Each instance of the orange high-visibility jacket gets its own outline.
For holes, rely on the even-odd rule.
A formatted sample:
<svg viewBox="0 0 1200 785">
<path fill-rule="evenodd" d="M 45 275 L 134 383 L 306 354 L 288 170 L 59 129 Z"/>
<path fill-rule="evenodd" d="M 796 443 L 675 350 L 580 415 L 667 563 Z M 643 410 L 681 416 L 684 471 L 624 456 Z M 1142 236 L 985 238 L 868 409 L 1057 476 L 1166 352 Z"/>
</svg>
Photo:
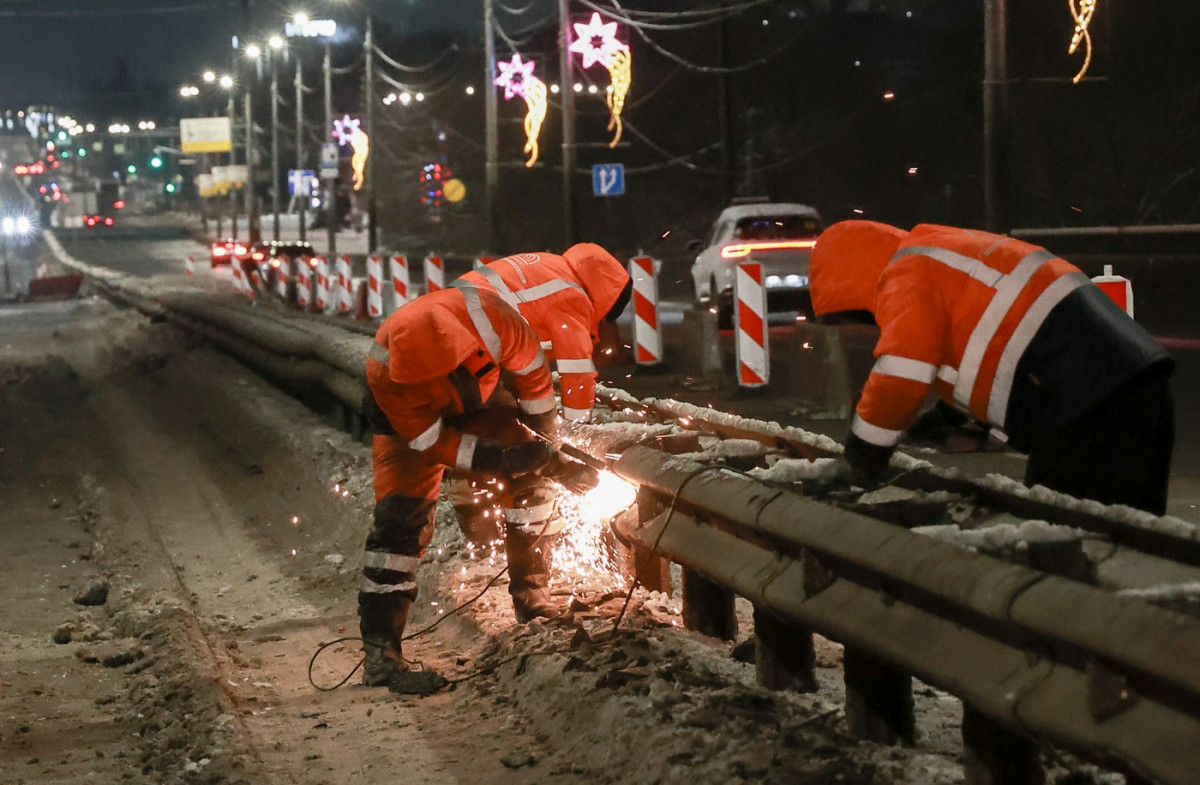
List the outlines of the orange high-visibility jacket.
<svg viewBox="0 0 1200 785">
<path fill-rule="evenodd" d="M 564 417 L 576 421 L 588 420 L 594 403 L 596 369 L 592 357 L 600 322 L 614 305 L 629 280 L 628 272 L 613 256 L 597 244 L 583 243 L 570 247 L 562 256 L 546 253 L 525 253 L 505 257 L 460 277 L 452 286 L 484 288 L 495 291 L 526 318 L 537 334 L 557 369 Z"/>
<path fill-rule="evenodd" d="M 373 395 L 397 434 L 413 450 L 442 465 L 470 469 L 478 438 L 448 425 L 446 418 L 480 409 L 499 383 L 502 369 L 509 372 L 520 409 L 532 415 L 553 411 L 555 404 L 550 370 L 538 338 L 524 318 L 491 290 L 462 291 L 450 288 L 427 294 L 394 311 L 379 327 L 367 360 L 367 380 Z"/>
<path fill-rule="evenodd" d="M 1076 418 L 1151 364 L 1170 361 L 1163 349 L 1074 266 L 1045 249 L 1006 236 L 934 225 L 917 225 L 910 233 L 868 221 L 848 221 L 833 225 L 819 239 L 809 262 L 814 306 L 817 315 L 840 310 L 870 310 L 880 328 L 873 369 L 863 389 L 846 447 L 846 458 L 867 468 L 881 469 L 908 425 L 914 421 L 929 391 L 1001 431 L 1015 448 L 1025 451 Z"/>
</svg>

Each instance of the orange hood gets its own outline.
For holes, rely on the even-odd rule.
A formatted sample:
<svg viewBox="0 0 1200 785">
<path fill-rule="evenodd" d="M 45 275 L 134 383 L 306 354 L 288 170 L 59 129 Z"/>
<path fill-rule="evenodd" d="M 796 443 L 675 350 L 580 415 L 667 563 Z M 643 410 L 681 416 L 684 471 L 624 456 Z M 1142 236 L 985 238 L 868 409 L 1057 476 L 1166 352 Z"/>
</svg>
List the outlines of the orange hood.
<svg viewBox="0 0 1200 785">
<path fill-rule="evenodd" d="M 399 309 L 379 329 L 387 332 L 389 355 L 389 377 L 398 384 L 412 384 L 447 376 L 469 357 L 482 347 L 480 340 L 467 325 L 469 321 L 461 293 L 455 289 L 444 289 L 420 297 Z"/>
<path fill-rule="evenodd" d="M 861 220 L 848 220 L 833 224 L 820 235 L 809 259 L 810 289 L 814 311 L 817 316 L 840 312 L 862 310 L 874 313 L 876 292 L 882 272 L 908 233 L 898 228 L 877 222 Z"/>
<path fill-rule="evenodd" d="M 591 243 L 579 243 L 567 249 L 563 254 L 594 306 L 596 324 L 592 324 L 593 330 L 615 304 L 622 291 L 631 278 L 622 264 L 601 246 Z"/>
</svg>

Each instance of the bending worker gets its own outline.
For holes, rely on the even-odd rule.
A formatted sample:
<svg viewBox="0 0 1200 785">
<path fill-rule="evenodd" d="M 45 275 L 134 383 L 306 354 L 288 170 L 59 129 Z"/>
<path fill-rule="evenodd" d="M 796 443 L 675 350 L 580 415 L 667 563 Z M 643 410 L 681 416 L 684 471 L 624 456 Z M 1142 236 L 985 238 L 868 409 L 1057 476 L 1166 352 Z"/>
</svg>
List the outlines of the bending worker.
<svg viewBox="0 0 1200 785">
<path fill-rule="evenodd" d="M 631 298 L 632 282 L 624 266 L 600 245 L 579 242 L 560 255 L 545 253 L 525 253 L 504 257 L 460 277 L 451 285 L 464 290 L 470 289 L 494 291 L 529 322 L 557 371 L 563 415 L 566 420 L 581 422 L 590 419 L 595 400 L 596 368 L 592 358 L 601 321 L 615 322 Z M 495 539 L 499 535 L 495 517 L 483 515 L 484 507 L 476 503 L 475 488 L 468 482 L 457 478 L 450 483 L 450 497 L 466 538 L 479 546 Z M 541 544 L 549 546 L 562 527 L 541 532 Z M 517 525 L 528 533 L 533 527 Z"/>
<path fill-rule="evenodd" d="M 811 295 L 816 316 L 852 311 L 870 311 L 880 329 L 873 368 L 863 389 L 840 462 L 834 463 L 825 480 L 839 478 L 867 488 L 880 479 L 905 429 L 915 421 L 929 392 L 994 428 L 1011 447 L 1028 454 L 1025 485 L 1039 484 L 1076 497 L 1127 505 L 1161 515 L 1165 512 L 1174 429 L 1169 380 L 1174 364 L 1160 345 L 1073 265 L 1042 248 L 1006 236 L 934 225 L 918 225 L 909 232 L 877 222 L 853 220 L 834 224 L 820 236 L 810 257 Z"/>
<path fill-rule="evenodd" d="M 360 627 L 366 653 L 363 682 L 407 693 L 432 688 L 430 671 L 408 671 L 400 649 L 409 609 L 417 594 L 415 573 L 423 552 L 432 539 L 440 485 L 446 466 L 501 479 L 505 512 L 529 525 L 549 523 L 555 516 L 554 498 L 537 472 L 554 464 L 554 450 L 521 427 L 522 422 L 553 439 L 558 427 L 550 368 L 537 336 L 522 316 L 491 289 L 450 288 L 427 294 L 395 311 L 379 327 L 367 361 L 367 379 L 376 411 L 367 410 L 377 434 L 373 438 L 375 498 L 374 527 L 367 539 L 359 601 Z M 518 620 L 551 615 L 544 553 L 537 550 L 535 535 L 513 537 L 508 549 L 510 588 Z M 504 390 L 499 388 L 502 370 L 515 395 L 515 406 L 504 407 Z"/>
</svg>

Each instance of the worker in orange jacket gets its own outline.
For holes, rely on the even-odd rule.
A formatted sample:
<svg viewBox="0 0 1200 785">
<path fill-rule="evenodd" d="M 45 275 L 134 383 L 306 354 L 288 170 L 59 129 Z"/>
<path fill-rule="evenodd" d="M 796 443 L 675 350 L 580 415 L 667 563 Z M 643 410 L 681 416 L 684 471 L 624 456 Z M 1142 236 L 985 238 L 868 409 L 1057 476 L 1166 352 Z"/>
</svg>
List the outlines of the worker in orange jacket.
<svg viewBox="0 0 1200 785">
<path fill-rule="evenodd" d="M 877 222 L 855 220 L 836 223 L 820 236 L 810 256 L 810 287 L 816 316 L 865 310 L 880 327 L 874 365 L 860 397 L 842 457 L 825 479 L 851 479 L 865 486 L 879 480 L 905 430 L 916 420 L 930 392 L 991 428 L 1012 447 L 1028 454 L 1025 485 L 1039 484 L 1078 497 L 1135 507 L 1157 514 L 1165 513 L 1174 427 L 1169 380 L 1174 364 L 1161 346 L 1078 269 L 1046 249 L 1005 236 L 937 225 L 918 225 L 909 232 Z"/>
<path fill-rule="evenodd" d="M 558 427 L 551 373 L 539 340 L 524 318 L 492 290 L 450 288 L 425 295 L 389 315 L 377 332 L 367 360 L 368 416 L 377 434 L 373 438 L 375 498 L 374 526 L 367 539 L 359 598 L 360 627 L 366 656 L 362 682 L 404 692 L 422 692 L 437 686 L 436 673 L 408 670 L 402 655 L 401 642 L 410 607 L 417 594 L 416 569 L 434 532 L 434 515 L 444 470 L 451 467 L 502 480 L 504 506 L 531 521 L 553 518 L 554 498 L 536 472 L 554 462 L 554 449 L 525 432 L 522 422 L 553 438 Z M 547 568 L 535 535 L 512 537 L 508 546 L 511 595 L 518 618 L 523 621 L 548 613 Z M 502 371 L 515 396 L 515 407 L 503 407 Z"/>
<path fill-rule="evenodd" d="M 507 256 L 461 276 L 450 285 L 457 288 L 493 291 L 522 315 L 533 328 L 557 372 L 563 418 L 581 423 L 590 419 L 595 400 L 596 368 L 592 357 L 601 321 L 615 322 L 631 298 L 632 281 L 625 267 L 600 245 L 579 242 L 560 255 L 545 253 L 525 253 Z M 450 496 L 466 539 L 480 546 L 499 536 L 495 516 L 483 514 L 488 511 L 478 502 L 477 487 L 458 478 L 450 483 Z M 542 545 L 551 546 L 549 538 L 561 533 L 561 520 L 542 531 Z"/>
</svg>

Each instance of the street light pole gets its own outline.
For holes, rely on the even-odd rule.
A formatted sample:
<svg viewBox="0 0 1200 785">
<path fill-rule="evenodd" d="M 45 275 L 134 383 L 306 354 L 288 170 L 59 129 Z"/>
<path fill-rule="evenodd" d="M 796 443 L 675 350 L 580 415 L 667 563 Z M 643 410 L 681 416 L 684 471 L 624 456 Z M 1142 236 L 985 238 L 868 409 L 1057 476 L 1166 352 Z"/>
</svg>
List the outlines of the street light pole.
<svg viewBox="0 0 1200 785">
<path fill-rule="evenodd" d="M 1006 0 L 985 0 L 985 75 L 983 89 L 984 109 L 984 198 L 985 228 L 991 232 L 1003 232 L 1007 227 L 1004 206 L 1007 177 L 1007 81 L 1006 54 L 1007 20 Z"/>
<path fill-rule="evenodd" d="M 236 103 L 234 93 L 231 88 L 228 100 L 228 115 L 230 123 L 230 142 L 229 163 L 231 167 L 236 164 L 236 154 L 235 133 L 237 125 L 236 118 Z M 238 234 L 238 215 L 239 207 L 237 203 L 237 189 L 231 186 L 227 188 L 231 226 L 231 237 L 236 239 Z"/>
<path fill-rule="evenodd" d="M 280 204 L 279 181 L 279 105 L 278 82 L 278 64 L 279 50 L 273 44 L 270 56 L 271 80 L 271 163 L 271 188 L 273 219 L 272 224 L 273 241 L 279 242 L 280 237 Z"/>
<path fill-rule="evenodd" d="M 336 254 L 337 207 L 336 202 L 336 177 L 325 179 L 325 208 L 327 221 L 328 255 L 331 260 Z M 325 129 L 324 138 L 326 144 L 333 144 L 332 71 L 330 43 L 326 40 L 323 65 L 325 113 Z"/>
<path fill-rule="evenodd" d="M 252 99 L 250 87 L 248 84 L 244 94 L 246 165 L 247 170 L 245 186 L 246 210 L 246 216 L 248 236 L 248 244 L 253 244 L 258 240 L 256 223 L 257 201 L 254 185 L 255 181 L 255 156 L 253 132 Z"/>
<path fill-rule="evenodd" d="M 570 25 L 569 0 L 558 0 L 558 6 L 561 29 L 559 45 L 562 116 L 562 183 L 564 248 L 569 247 L 574 241 L 574 212 L 572 182 L 576 159 L 575 138 L 574 95 L 572 87 L 572 64 L 570 52 Z"/>
<path fill-rule="evenodd" d="M 486 253 L 493 253 L 497 247 L 496 202 L 498 186 L 498 165 L 499 151 L 498 128 L 498 98 L 495 84 L 496 76 L 496 61 L 493 0 L 484 0 L 485 54 L 486 59 L 484 80 L 486 126 L 485 153 L 486 157 L 485 170 L 485 197 Z"/>
<path fill-rule="evenodd" d="M 374 107 L 375 99 L 374 84 L 373 17 L 367 12 L 364 41 L 365 75 L 365 107 L 364 118 L 368 143 L 375 143 L 374 124 Z M 369 154 L 365 163 L 365 184 L 367 208 L 367 244 L 368 254 L 375 252 L 377 244 L 377 221 L 374 181 L 374 162 L 377 155 Z"/>
<path fill-rule="evenodd" d="M 305 157 L 303 101 L 303 86 L 302 63 L 300 58 L 297 54 L 296 63 L 295 88 L 295 125 L 296 167 L 302 181 L 296 186 L 299 190 L 298 208 L 299 224 L 299 241 L 306 242 L 306 219 L 307 203 L 309 196 L 306 191 L 307 183 L 302 174 L 305 170 Z"/>
</svg>

